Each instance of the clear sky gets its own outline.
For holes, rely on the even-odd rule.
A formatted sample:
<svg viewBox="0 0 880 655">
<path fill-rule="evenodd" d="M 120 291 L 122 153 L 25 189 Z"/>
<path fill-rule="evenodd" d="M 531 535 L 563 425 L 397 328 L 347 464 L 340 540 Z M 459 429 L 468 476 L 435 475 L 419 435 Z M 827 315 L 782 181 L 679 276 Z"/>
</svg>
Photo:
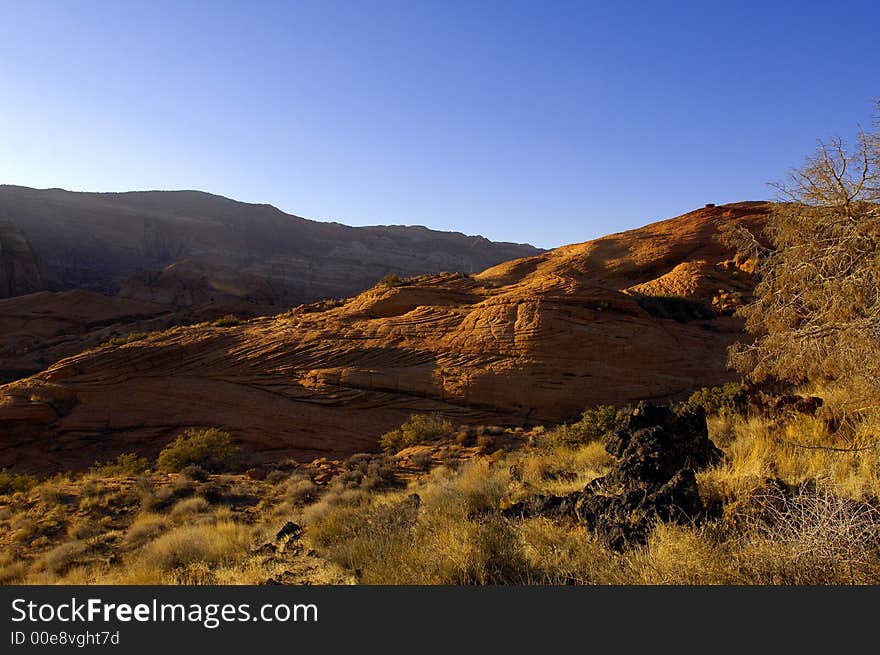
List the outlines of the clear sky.
<svg viewBox="0 0 880 655">
<path fill-rule="evenodd" d="M 871 101 L 880 97 L 879 1 L 643 2 L 328 1 L 306 2 L 0 1 L 0 183 L 79 190 L 199 189 L 246 201 L 271 203 L 292 214 L 350 224 L 415 224 L 549 247 L 580 241 L 681 213 L 705 204 L 771 197 L 765 182 L 779 178 L 813 149 L 816 138 L 836 133 L 850 137 L 856 124 L 870 121 Z"/>
</svg>

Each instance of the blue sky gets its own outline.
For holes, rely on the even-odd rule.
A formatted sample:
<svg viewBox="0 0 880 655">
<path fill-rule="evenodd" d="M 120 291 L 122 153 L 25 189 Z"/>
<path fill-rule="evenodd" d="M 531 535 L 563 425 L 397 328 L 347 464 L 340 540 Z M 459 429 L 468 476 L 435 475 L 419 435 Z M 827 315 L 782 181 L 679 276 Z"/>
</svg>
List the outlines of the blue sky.
<svg viewBox="0 0 880 655">
<path fill-rule="evenodd" d="M 682 213 L 704 204 L 771 197 L 767 184 L 811 152 L 817 138 L 836 133 L 849 138 L 858 122 L 869 123 L 873 99 L 880 98 L 880 2 L 416 2 L 47 2 L 0 2 L 0 183 L 79 190 L 200 189 L 246 201 L 271 203 L 292 214 L 350 224 L 415 224 L 549 247 L 580 241 Z"/>
</svg>

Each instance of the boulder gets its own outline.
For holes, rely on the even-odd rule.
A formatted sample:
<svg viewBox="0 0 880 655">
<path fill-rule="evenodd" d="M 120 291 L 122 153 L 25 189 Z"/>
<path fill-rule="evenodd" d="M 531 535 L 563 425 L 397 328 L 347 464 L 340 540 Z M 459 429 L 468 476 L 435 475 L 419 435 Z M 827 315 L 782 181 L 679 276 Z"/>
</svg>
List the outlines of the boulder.
<svg viewBox="0 0 880 655">
<path fill-rule="evenodd" d="M 606 475 L 591 482 L 582 490 L 566 496 L 534 496 L 503 511 L 506 516 L 573 515 L 614 549 L 645 542 L 653 524 L 658 521 L 684 523 L 700 521 L 706 516 L 694 472 L 720 461 L 722 454 L 709 438 L 704 411 L 697 406 L 685 405 L 676 409 L 642 402 L 622 420 L 607 439 L 606 450 L 617 458 L 617 462 Z"/>
</svg>

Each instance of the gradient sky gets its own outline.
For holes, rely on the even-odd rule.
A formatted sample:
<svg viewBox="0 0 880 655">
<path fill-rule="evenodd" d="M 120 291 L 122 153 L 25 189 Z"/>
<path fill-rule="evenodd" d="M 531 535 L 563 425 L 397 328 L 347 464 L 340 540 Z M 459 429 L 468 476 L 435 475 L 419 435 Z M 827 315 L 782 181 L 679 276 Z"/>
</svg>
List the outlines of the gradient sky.
<svg viewBox="0 0 880 655">
<path fill-rule="evenodd" d="M 79 190 L 199 189 L 246 201 L 271 203 L 292 214 L 350 224 L 415 224 L 549 247 L 581 241 L 682 213 L 704 204 L 771 197 L 766 182 L 779 178 L 813 149 L 817 137 L 853 134 L 856 123 L 869 123 L 873 99 L 880 98 L 880 2 L 474 2 L 176 2 L 12 2 L 0 0 L 0 183 Z"/>
</svg>

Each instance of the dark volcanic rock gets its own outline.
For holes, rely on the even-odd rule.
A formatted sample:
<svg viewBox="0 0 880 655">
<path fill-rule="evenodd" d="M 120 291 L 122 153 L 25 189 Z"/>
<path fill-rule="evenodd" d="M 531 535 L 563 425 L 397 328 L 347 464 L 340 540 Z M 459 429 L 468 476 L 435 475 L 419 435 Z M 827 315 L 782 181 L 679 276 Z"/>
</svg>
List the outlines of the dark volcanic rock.
<svg viewBox="0 0 880 655">
<path fill-rule="evenodd" d="M 606 450 L 619 460 L 607 475 L 591 482 L 582 491 L 562 497 L 538 496 L 528 499 L 505 510 L 507 516 L 555 515 L 574 514 L 580 522 L 593 530 L 613 548 L 620 549 L 629 544 L 644 542 L 654 521 L 685 523 L 699 520 L 706 514 L 695 479 L 695 471 L 719 461 L 723 453 L 709 440 L 704 412 L 697 406 L 684 406 L 677 411 L 668 407 L 640 403 L 618 426 L 606 442 Z"/>
<path fill-rule="evenodd" d="M 276 540 L 280 540 L 285 538 L 289 538 L 292 540 L 298 539 L 302 533 L 302 527 L 296 523 L 288 521 L 278 532 L 276 535 Z"/>
</svg>

